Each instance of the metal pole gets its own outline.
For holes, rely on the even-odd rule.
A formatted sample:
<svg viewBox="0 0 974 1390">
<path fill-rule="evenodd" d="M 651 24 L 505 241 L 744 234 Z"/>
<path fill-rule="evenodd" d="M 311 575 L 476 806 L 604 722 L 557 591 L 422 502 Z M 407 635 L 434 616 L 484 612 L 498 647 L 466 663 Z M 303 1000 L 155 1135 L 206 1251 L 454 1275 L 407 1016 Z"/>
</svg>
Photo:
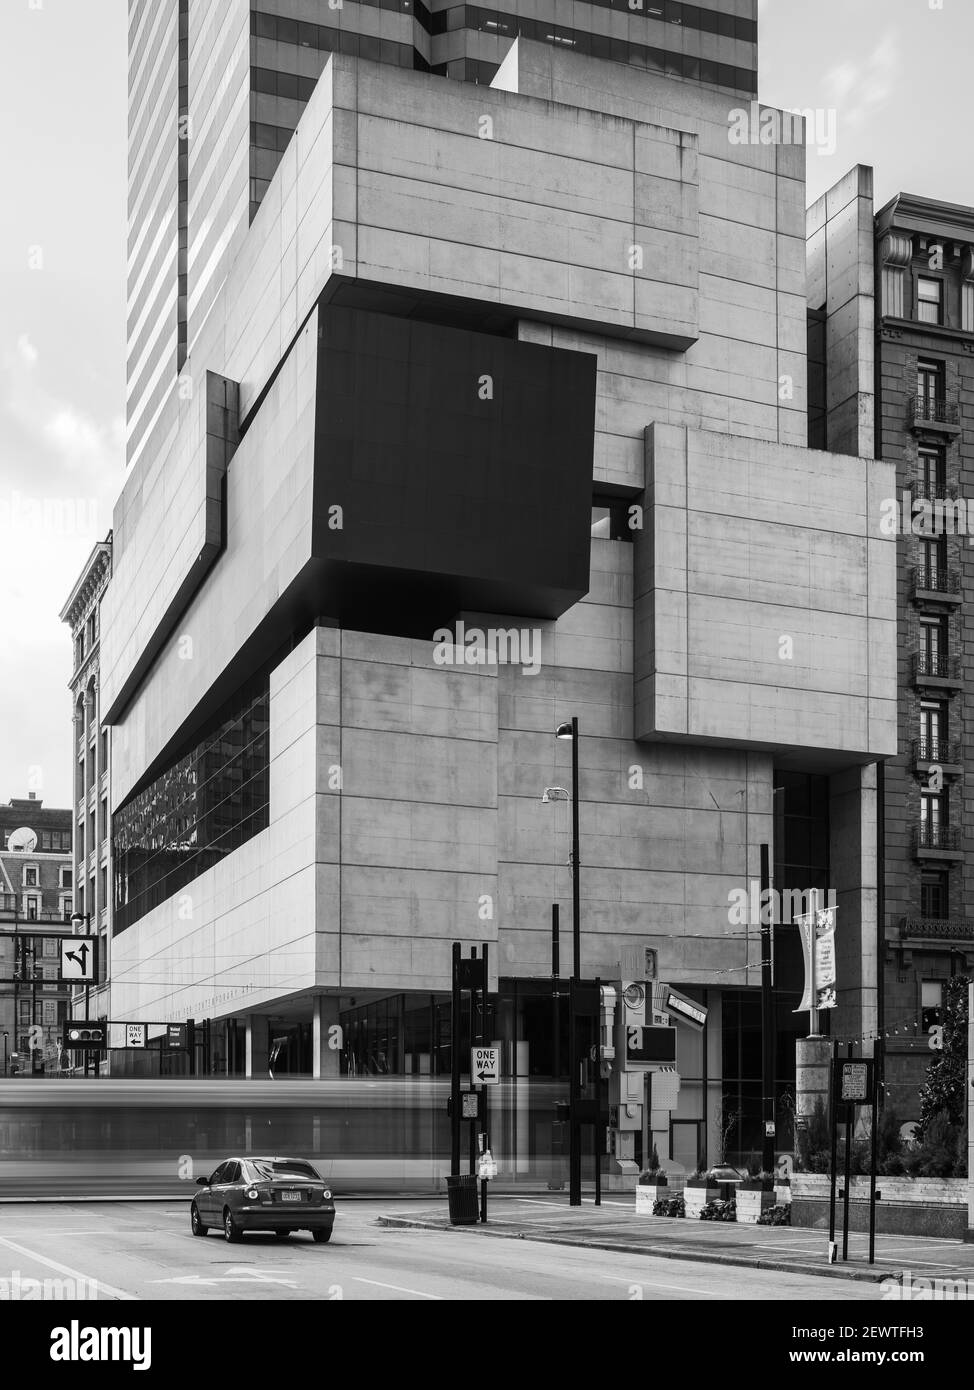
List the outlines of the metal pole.
<svg viewBox="0 0 974 1390">
<path fill-rule="evenodd" d="M 485 942 L 482 946 L 483 972 L 483 982 L 480 1037 L 481 1045 L 485 1047 L 489 1045 L 487 1033 L 488 1011 L 488 946 Z M 482 1112 L 480 1118 L 484 1153 L 489 1149 L 489 1100 L 490 1088 L 485 1085 L 482 1089 Z M 487 1223 L 487 1196 L 488 1184 L 486 1179 L 481 1179 L 481 1202 L 480 1219 L 482 1223 Z"/>
<path fill-rule="evenodd" d="M 831 1051 L 829 1075 L 829 1113 L 831 1137 L 830 1186 L 830 1210 L 829 1241 L 830 1247 L 834 1244 L 836 1228 L 837 1146 L 838 1108 L 836 1098 L 836 1065 L 838 1058 L 838 1042 L 834 1040 Z"/>
<path fill-rule="evenodd" d="M 875 1258 L 877 1155 L 878 1107 L 879 1088 L 876 1082 L 876 1055 L 879 1045 L 878 1040 L 874 1047 L 873 1064 L 873 1088 L 871 1128 L 869 1233 L 869 1247 L 868 1262 L 873 1265 Z M 879 964 L 878 969 L 883 968 Z"/>
<path fill-rule="evenodd" d="M 845 1132 L 844 1186 L 843 1209 L 843 1262 L 848 1259 L 849 1218 L 851 1187 L 852 1118 L 854 1110 L 851 1105 L 846 1105 Z M 853 1054 L 853 1045 L 850 1041 L 847 1048 L 847 1057 L 851 1058 Z"/>
<path fill-rule="evenodd" d="M 767 1172 L 774 1172 L 775 1134 L 768 1134 L 768 1125 L 775 1123 L 774 1072 L 774 1009 L 771 960 L 772 944 L 772 916 L 770 885 L 770 860 L 769 845 L 763 842 L 760 846 L 761 908 L 761 990 L 762 1012 L 762 1116 L 764 1127 L 762 1155 L 762 1169 Z"/>
<path fill-rule="evenodd" d="M 578 1122 L 578 1103 L 581 1097 L 576 1031 L 577 1027 L 576 1012 L 577 999 L 574 990 L 571 996 L 570 1021 L 570 1057 L 571 1079 L 569 1136 L 570 1152 L 570 1206 L 581 1206 L 581 1177 L 580 1126 Z M 573 904 L 573 956 L 572 977 L 574 983 L 580 981 L 580 864 L 579 837 L 579 786 L 578 719 L 572 715 L 572 882 Z"/>
<path fill-rule="evenodd" d="M 459 969 L 461 954 L 461 943 L 454 942 L 452 948 L 452 991 L 451 1026 L 451 1175 L 458 1176 L 460 1172 L 460 1021 L 461 997 L 459 982 Z"/>
<path fill-rule="evenodd" d="M 580 879 L 579 816 L 579 758 L 578 745 L 579 741 L 578 720 L 573 716 L 571 721 L 572 729 L 572 842 L 573 940 L 573 976 L 576 980 L 581 977 L 580 964 Z"/>
<path fill-rule="evenodd" d="M 476 1119 L 471 1118 L 469 1125 L 469 1174 L 476 1176 L 477 1124 Z M 476 990 L 472 987 L 469 991 L 469 1022 L 468 1033 L 471 1049 L 475 1046 L 476 1031 L 475 1026 L 475 998 Z M 472 947 L 471 952 L 471 960 L 477 960 L 477 947 Z M 471 1068 L 471 1089 L 474 1089 L 474 1076 Z"/>
<path fill-rule="evenodd" d="M 570 982 L 569 1003 L 569 1071 L 570 1089 L 569 1112 L 569 1198 L 570 1206 L 581 1206 L 581 1170 L 579 1146 L 578 1103 L 580 1098 L 579 1067 L 577 1052 L 576 1025 L 576 980 L 574 976 Z"/>
<path fill-rule="evenodd" d="M 601 1206 L 601 1156 L 604 1145 L 601 1121 L 601 991 L 600 981 L 597 976 L 595 982 L 597 1012 L 595 1018 L 595 1066 L 594 1082 L 595 1112 L 594 1135 L 595 1190 L 594 1205 Z"/>
</svg>

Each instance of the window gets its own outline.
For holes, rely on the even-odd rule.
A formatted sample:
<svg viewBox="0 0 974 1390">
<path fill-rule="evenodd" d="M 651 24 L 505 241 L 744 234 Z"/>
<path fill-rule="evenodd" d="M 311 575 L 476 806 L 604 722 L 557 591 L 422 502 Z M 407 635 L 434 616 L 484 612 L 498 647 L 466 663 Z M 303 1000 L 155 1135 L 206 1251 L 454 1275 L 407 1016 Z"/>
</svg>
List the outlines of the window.
<svg viewBox="0 0 974 1390">
<path fill-rule="evenodd" d="M 921 916 L 927 918 L 944 919 L 949 916 L 948 873 L 941 871 L 929 871 L 923 873 L 921 879 Z"/>
<path fill-rule="evenodd" d="M 626 499 L 596 496 L 593 500 L 591 533 L 593 538 L 630 542 L 633 540 L 633 530 L 630 524 L 630 501 Z"/>
<path fill-rule="evenodd" d="M 60 871 L 60 884 L 61 888 L 71 888 L 73 885 L 73 873 L 71 867 L 62 867 Z"/>
<path fill-rule="evenodd" d="M 28 865 L 24 867 L 23 884 L 24 887 L 38 887 L 38 870 L 36 865 Z"/>
<path fill-rule="evenodd" d="M 72 898 L 64 898 L 61 902 L 61 910 L 62 920 L 66 922 L 70 921 L 72 914 Z"/>
<path fill-rule="evenodd" d="M 917 281 L 917 321 L 938 324 L 943 324 L 943 280 L 920 276 Z"/>
<path fill-rule="evenodd" d="M 944 537 L 920 541 L 921 574 L 922 587 L 935 591 L 941 590 L 946 583 L 946 547 Z"/>
<path fill-rule="evenodd" d="M 929 833 L 928 843 L 932 845 L 936 843 L 936 836 L 941 827 L 947 825 L 947 801 L 945 792 L 936 793 L 924 791 L 921 795 L 921 827 Z"/>
<path fill-rule="evenodd" d="M 922 980 L 921 985 L 921 1017 L 923 1030 L 925 1031 L 941 1022 L 941 1012 L 943 989 L 943 983 L 939 980 Z"/>
<path fill-rule="evenodd" d="M 26 896 L 24 906 L 25 915 L 28 920 L 37 920 L 39 911 L 40 899 L 36 896 Z"/>
<path fill-rule="evenodd" d="M 945 760 L 947 751 L 944 745 L 946 740 L 947 720 L 946 708 L 942 703 L 933 701 L 922 701 L 920 709 L 920 755 L 921 759 L 937 761 Z"/>
<path fill-rule="evenodd" d="M 944 399 L 944 364 L 921 358 L 917 365 L 917 400 L 925 407 L 924 414 L 935 415 L 935 405 Z"/>
<path fill-rule="evenodd" d="M 932 500 L 944 498 L 946 492 L 945 457 L 942 449 L 929 446 L 921 446 L 918 451 L 918 492 L 921 497 Z"/>
<path fill-rule="evenodd" d="M 222 860 L 268 825 L 269 768 L 268 751 L 269 684 L 265 674 L 239 692 L 177 761 L 132 800 L 112 813 L 112 834 L 115 871 L 115 931 L 120 932 L 180 890 L 185 884 Z"/>
</svg>

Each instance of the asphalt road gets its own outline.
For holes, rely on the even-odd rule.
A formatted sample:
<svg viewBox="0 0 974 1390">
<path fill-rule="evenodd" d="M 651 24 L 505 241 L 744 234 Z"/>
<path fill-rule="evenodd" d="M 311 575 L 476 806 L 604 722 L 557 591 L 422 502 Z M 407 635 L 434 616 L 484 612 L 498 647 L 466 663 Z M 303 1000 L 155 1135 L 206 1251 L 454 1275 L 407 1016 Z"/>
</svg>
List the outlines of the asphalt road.
<svg viewBox="0 0 974 1390">
<path fill-rule="evenodd" d="M 419 1300 L 694 1300 L 716 1302 L 750 1299 L 776 1301 L 809 1300 L 832 1302 L 879 1299 L 881 1290 L 875 1284 L 543 1244 L 512 1239 L 491 1239 L 457 1230 L 443 1232 L 388 1229 L 375 1225 L 377 1215 L 415 1210 L 415 1204 L 385 1200 L 340 1203 L 332 1242 L 316 1246 L 304 1231 L 285 1241 L 253 1234 L 234 1246 L 214 1232 L 199 1240 L 190 1234 L 188 1201 L 0 1205 L 0 1280 L 20 1280 L 20 1290 L 8 1296 L 25 1298 L 24 1280 L 97 1280 L 99 1299 Z M 83 1295 L 83 1288 L 65 1289 L 68 1298 Z"/>
</svg>

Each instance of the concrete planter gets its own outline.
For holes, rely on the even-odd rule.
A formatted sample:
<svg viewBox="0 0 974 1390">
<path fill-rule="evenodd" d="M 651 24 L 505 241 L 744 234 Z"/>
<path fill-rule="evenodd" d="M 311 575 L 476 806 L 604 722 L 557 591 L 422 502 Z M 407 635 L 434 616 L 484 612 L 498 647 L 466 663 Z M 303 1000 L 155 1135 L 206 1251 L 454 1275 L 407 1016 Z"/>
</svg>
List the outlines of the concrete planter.
<svg viewBox="0 0 974 1390">
<path fill-rule="evenodd" d="M 967 1179 L 944 1179 L 880 1176 L 876 1180 L 877 1191 L 881 1194 L 876 1207 L 876 1228 L 878 1232 L 892 1234 L 914 1234 L 963 1240 L 967 1229 Z M 822 1229 L 828 1228 L 830 1183 L 828 1175 L 794 1173 L 791 1179 L 793 1225 Z M 850 1230 L 868 1231 L 869 1215 L 869 1176 L 855 1176 L 851 1181 Z M 841 1202 L 837 1201 L 837 1218 L 841 1224 Z M 841 1175 L 836 1190 L 843 1186 Z"/>
<path fill-rule="evenodd" d="M 659 1199 L 664 1199 L 677 1194 L 667 1184 L 637 1184 L 635 1189 L 636 1197 L 635 1210 L 637 1215 L 652 1215 L 654 1202 Z"/>
<path fill-rule="evenodd" d="M 699 1219 L 702 1209 L 710 1202 L 720 1198 L 720 1186 L 716 1184 L 702 1185 L 691 1184 L 688 1180 L 683 1192 L 686 1208 L 686 1219 Z"/>
<path fill-rule="evenodd" d="M 737 1222 L 741 1224 L 758 1224 L 758 1219 L 762 1213 L 776 1204 L 776 1195 L 774 1190 L 749 1189 L 743 1185 L 737 1187 L 736 1200 L 736 1208 Z"/>
</svg>

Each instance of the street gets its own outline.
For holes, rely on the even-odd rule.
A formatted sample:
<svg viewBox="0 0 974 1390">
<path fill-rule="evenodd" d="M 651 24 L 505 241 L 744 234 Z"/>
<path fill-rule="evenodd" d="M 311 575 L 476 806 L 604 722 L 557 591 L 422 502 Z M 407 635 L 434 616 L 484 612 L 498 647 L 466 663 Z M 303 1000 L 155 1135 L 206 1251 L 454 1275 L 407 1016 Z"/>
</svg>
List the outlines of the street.
<svg viewBox="0 0 974 1390">
<path fill-rule="evenodd" d="M 725 1300 L 812 1301 L 877 1300 L 881 1291 L 875 1283 L 625 1254 L 481 1236 L 457 1230 L 440 1232 L 381 1228 L 375 1218 L 415 1210 L 416 1203 L 382 1199 L 340 1203 L 334 1236 L 328 1245 L 315 1245 L 304 1231 L 285 1241 L 253 1234 L 233 1247 L 213 1232 L 203 1240 L 190 1235 L 188 1204 L 174 1201 L 8 1205 L 0 1213 L 0 1284 L 9 1298 L 39 1297 L 29 1280 L 74 1281 L 60 1296 L 83 1297 L 94 1279 L 99 1299 L 422 1300 Z"/>
</svg>

